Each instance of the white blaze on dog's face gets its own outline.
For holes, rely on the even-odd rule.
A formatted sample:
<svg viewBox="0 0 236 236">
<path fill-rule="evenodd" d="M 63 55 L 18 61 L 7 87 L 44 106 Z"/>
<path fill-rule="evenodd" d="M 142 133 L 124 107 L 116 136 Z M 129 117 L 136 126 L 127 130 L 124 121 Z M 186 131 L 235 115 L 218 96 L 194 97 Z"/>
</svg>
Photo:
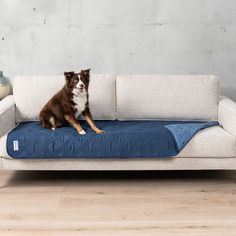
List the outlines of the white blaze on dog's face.
<svg viewBox="0 0 236 236">
<path fill-rule="evenodd" d="M 85 95 L 87 93 L 86 90 L 84 82 L 81 79 L 81 75 L 79 74 L 77 74 L 74 79 L 74 89 L 73 87 L 72 93 L 77 96 Z"/>
</svg>

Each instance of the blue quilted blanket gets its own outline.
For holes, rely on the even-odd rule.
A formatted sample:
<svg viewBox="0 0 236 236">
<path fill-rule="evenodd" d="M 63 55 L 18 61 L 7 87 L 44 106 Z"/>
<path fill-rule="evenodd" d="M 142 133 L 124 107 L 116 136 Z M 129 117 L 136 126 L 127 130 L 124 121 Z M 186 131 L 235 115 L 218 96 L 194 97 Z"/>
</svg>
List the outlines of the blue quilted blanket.
<svg viewBox="0 0 236 236">
<path fill-rule="evenodd" d="M 17 159 L 38 159 L 83 158 L 103 159 L 120 158 L 148 158 L 169 157 L 177 155 L 198 131 L 202 129 L 218 125 L 218 122 L 206 122 L 208 123 L 198 122 L 156 121 L 96 121 L 98 127 L 105 130 L 105 134 L 100 135 L 94 134 L 85 122 L 81 121 L 82 126 L 87 134 L 85 135 L 79 135 L 73 127 L 64 127 L 56 129 L 55 131 L 41 128 L 39 122 L 28 122 L 20 124 L 8 134 L 7 141 L 7 151 L 10 156 Z"/>
</svg>

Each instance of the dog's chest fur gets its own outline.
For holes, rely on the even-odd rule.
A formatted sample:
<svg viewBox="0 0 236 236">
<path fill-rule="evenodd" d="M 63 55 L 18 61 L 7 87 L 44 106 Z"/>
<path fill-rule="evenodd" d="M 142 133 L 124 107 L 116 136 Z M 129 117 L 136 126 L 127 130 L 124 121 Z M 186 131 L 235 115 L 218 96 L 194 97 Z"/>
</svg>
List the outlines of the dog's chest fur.
<svg viewBox="0 0 236 236">
<path fill-rule="evenodd" d="M 73 99 L 72 99 L 75 104 L 75 106 L 74 106 L 77 110 L 75 116 L 75 118 L 79 118 L 77 117 L 85 110 L 87 102 L 87 97 L 86 95 L 84 96 L 73 96 Z"/>
</svg>

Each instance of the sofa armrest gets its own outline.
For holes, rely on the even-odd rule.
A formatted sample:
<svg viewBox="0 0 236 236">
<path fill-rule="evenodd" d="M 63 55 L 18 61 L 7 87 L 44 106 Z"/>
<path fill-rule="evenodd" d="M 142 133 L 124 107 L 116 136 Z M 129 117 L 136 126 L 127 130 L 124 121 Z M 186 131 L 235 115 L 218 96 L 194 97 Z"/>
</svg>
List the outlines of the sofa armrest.
<svg viewBox="0 0 236 236">
<path fill-rule="evenodd" d="M 9 131 L 14 127 L 16 123 L 15 114 L 15 104 L 13 95 L 10 95 L 0 101 L 0 137 L 7 133 Z"/>
<path fill-rule="evenodd" d="M 221 126 L 229 133 L 235 136 L 236 136 L 236 102 L 235 102 L 230 99 L 226 97 L 222 97 L 219 103 L 218 112 L 218 121 Z"/>
</svg>

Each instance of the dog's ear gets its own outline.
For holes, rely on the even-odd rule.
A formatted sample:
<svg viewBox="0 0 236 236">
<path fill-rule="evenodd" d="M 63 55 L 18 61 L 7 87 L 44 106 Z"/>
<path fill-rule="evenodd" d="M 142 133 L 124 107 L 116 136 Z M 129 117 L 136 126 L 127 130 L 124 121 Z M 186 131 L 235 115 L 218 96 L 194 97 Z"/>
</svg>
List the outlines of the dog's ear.
<svg viewBox="0 0 236 236">
<path fill-rule="evenodd" d="M 83 75 L 88 76 L 90 74 L 90 70 L 92 69 L 88 69 L 84 70 L 81 70 L 80 74 Z"/>
<path fill-rule="evenodd" d="M 64 72 L 64 77 L 65 75 L 66 80 L 70 80 L 74 75 L 74 71 L 70 71 L 72 72 Z"/>
</svg>

